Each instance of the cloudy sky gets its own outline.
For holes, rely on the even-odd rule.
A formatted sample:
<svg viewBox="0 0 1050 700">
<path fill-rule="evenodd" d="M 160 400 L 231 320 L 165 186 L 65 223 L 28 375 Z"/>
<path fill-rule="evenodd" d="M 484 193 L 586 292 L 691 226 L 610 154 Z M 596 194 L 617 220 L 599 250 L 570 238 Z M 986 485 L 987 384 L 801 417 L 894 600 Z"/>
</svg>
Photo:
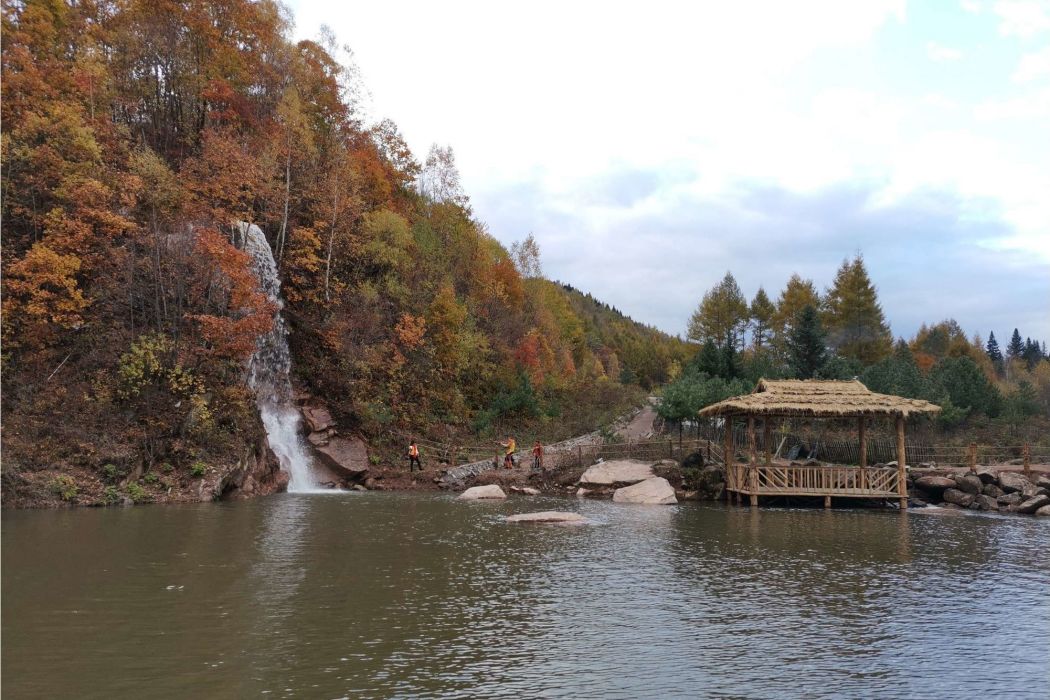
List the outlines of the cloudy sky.
<svg viewBox="0 0 1050 700">
<path fill-rule="evenodd" d="M 680 334 L 703 292 L 731 270 L 749 298 L 761 285 L 775 298 L 793 271 L 826 288 L 844 257 L 863 252 L 895 335 L 911 336 L 922 322 L 954 317 L 969 333 L 993 331 L 1004 340 L 1016 325 L 1023 334 L 1050 340 L 1050 1 L 992 0 L 729 2 L 342 3 L 337 6 L 300 0 L 290 3 L 299 36 L 313 38 L 324 23 L 350 48 L 370 93 L 365 108 L 370 119 L 393 118 L 421 159 L 433 143 L 452 145 L 472 207 L 496 237 L 508 244 L 532 232 L 540 243 L 546 276 L 572 284 L 663 330 Z"/>
</svg>

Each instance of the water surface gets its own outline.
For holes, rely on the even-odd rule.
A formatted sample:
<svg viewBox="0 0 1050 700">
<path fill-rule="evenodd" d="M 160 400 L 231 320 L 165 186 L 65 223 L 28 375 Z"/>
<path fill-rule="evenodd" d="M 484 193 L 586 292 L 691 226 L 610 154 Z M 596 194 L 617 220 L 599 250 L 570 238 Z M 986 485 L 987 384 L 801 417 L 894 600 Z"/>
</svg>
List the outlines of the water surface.
<svg viewBox="0 0 1050 700">
<path fill-rule="evenodd" d="M 644 507 L 538 497 L 495 503 L 457 502 L 446 494 L 283 495 L 239 503 L 3 513 L 2 684 L 3 697 L 576 697 L 943 697 L 976 695 L 1047 698 L 1050 676 L 1050 521 L 952 513 L 729 509 L 715 505 Z M 553 508 L 580 510 L 597 524 L 571 528 L 503 523 L 504 514 Z"/>
</svg>

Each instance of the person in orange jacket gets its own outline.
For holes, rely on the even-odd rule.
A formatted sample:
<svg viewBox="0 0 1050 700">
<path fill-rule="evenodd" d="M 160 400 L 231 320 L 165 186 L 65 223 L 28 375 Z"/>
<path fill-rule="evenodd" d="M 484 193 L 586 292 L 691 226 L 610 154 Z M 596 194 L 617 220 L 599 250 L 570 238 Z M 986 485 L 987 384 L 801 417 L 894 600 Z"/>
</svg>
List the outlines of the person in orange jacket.
<svg viewBox="0 0 1050 700">
<path fill-rule="evenodd" d="M 418 467 L 421 472 L 422 468 L 420 457 L 420 451 L 414 439 L 410 444 L 408 450 L 408 455 L 410 467 L 410 473 L 412 472 L 414 466 Z"/>
<path fill-rule="evenodd" d="M 514 456 L 517 451 L 516 442 L 514 436 L 508 436 L 506 442 L 500 442 L 499 445 L 505 448 L 504 461 L 504 467 L 507 469 L 512 469 L 514 465 Z"/>
<path fill-rule="evenodd" d="M 533 461 L 532 470 L 536 472 L 542 472 L 543 470 L 544 451 L 541 442 L 537 439 L 532 449 L 532 453 Z"/>
</svg>

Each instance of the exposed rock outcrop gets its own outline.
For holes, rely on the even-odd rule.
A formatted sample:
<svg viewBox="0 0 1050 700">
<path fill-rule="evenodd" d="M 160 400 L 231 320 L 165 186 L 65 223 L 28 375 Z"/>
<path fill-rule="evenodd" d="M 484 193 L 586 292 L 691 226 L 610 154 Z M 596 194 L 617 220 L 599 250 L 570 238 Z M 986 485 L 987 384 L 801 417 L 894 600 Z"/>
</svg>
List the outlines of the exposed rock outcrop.
<svg viewBox="0 0 1050 700">
<path fill-rule="evenodd" d="M 367 447 L 361 439 L 337 436 L 331 438 L 324 444 L 315 446 L 315 451 L 321 462 L 338 476 L 344 479 L 353 480 L 359 479 L 368 471 L 369 465 Z"/>
</svg>

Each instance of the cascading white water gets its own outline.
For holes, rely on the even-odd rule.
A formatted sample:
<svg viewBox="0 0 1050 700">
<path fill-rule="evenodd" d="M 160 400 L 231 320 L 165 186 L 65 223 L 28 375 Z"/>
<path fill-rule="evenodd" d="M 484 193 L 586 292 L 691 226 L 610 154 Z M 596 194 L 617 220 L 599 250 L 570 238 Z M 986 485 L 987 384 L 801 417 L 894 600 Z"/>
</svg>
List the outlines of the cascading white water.
<svg viewBox="0 0 1050 700">
<path fill-rule="evenodd" d="M 250 256 L 253 268 L 262 289 L 278 307 L 271 332 L 259 337 L 248 367 L 248 384 L 256 393 L 259 411 L 266 430 L 270 447 L 277 456 L 281 466 L 290 476 L 288 487 L 289 492 L 314 490 L 317 486 L 311 474 L 311 459 L 301 438 L 301 414 L 294 404 L 289 376 L 291 360 L 287 339 L 287 329 L 280 310 L 284 306 L 280 296 L 280 282 L 272 251 L 261 229 L 253 224 L 239 222 L 238 227 L 245 251 Z"/>
</svg>

